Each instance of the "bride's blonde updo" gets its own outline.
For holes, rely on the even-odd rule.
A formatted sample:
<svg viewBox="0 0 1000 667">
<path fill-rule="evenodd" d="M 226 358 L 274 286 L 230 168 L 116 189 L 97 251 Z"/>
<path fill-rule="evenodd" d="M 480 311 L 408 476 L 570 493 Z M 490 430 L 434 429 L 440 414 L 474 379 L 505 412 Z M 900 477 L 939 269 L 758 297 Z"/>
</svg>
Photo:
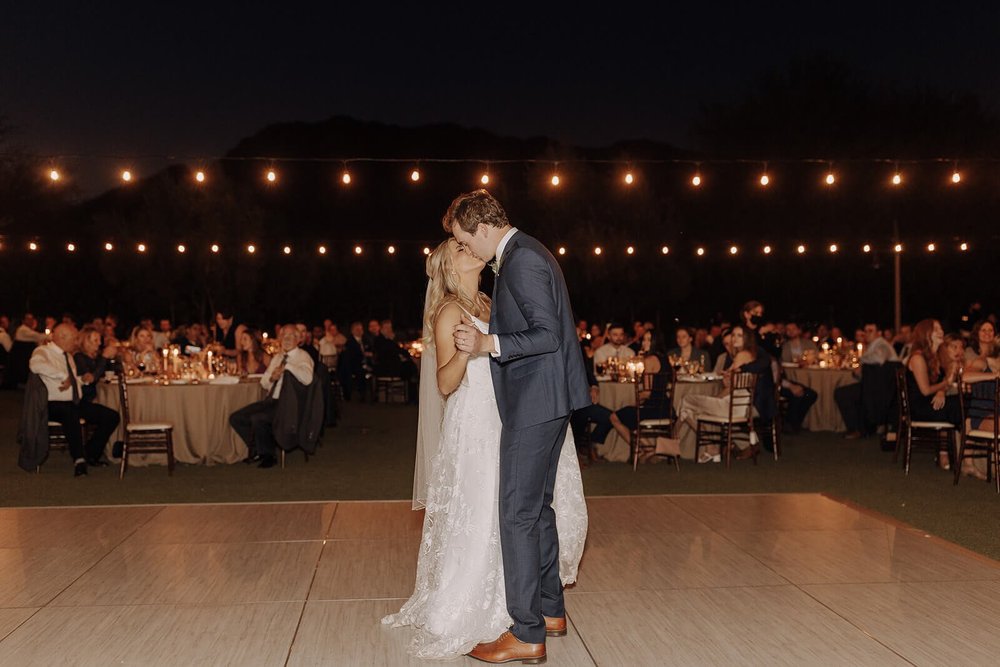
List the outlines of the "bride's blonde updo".
<svg viewBox="0 0 1000 667">
<path fill-rule="evenodd" d="M 481 317 L 490 302 L 489 298 L 478 292 L 474 295 L 468 295 L 462 287 L 459 277 L 453 266 L 449 244 L 458 242 L 450 238 L 444 241 L 428 255 L 426 262 L 426 271 L 428 282 L 424 311 L 424 336 L 423 341 L 425 345 L 434 345 L 434 330 L 437 316 L 446 304 L 456 302 L 465 310 L 476 317 Z"/>
</svg>

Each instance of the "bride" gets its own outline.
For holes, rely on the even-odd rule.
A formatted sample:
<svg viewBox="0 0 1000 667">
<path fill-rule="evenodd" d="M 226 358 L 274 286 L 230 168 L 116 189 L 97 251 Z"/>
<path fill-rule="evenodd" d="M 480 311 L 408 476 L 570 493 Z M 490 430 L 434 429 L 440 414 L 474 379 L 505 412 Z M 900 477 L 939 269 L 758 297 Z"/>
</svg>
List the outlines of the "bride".
<svg viewBox="0 0 1000 667">
<path fill-rule="evenodd" d="M 498 511 L 500 422 L 488 356 L 471 356 L 455 349 L 453 331 L 465 312 L 485 334 L 488 328 L 490 300 L 478 290 L 484 262 L 451 238 L 441 243 L 427 259 L 428 286 L 424 312 L 425 349 L 420 384 L 420 415 L 414 487 L 414 509 L 426 507 L 414 592 L 398 613 L 381 620 L 394 627 L 411 626 L 416 631 L 408 651 L 414 656 L 427 659 L 458 658 L 480 643 L 493 640 L 512 625 L 506 606 Z M 553 500 L 559 536 L 559 566 L 562 585 L 574 583 L 587 532 L 587 516 L 580 472 L 572 435 L 568 433 L 561 452 Z"/>
</svg>

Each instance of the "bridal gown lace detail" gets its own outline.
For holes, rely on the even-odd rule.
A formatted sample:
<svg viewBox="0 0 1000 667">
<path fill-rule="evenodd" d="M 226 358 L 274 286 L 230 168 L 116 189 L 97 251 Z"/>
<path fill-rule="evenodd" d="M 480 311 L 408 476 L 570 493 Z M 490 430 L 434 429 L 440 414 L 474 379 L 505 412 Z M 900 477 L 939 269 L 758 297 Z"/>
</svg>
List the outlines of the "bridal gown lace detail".
<svg viewBox="0 0 1000 667">
<path fill-rule="evenodd" d="M 478 356 L 468 360 L 466 375 L 458 389 L 448 399 L 443 417 L 440 446 L 432 461 L 414 592 L 398 613 L 384 618 L 381 623 L 395 627 L 410 626 L 415 630 L 408 652 L 425 660 L 459 658 L 481 642 L 494 640 L 512 624 L 506 605 L 498 519 L 500 418 L 498 414 L 488 357 Z M 569 430 L 560 455 L 553 502 L 560 542 L 559 564 L 563 584 L 574 583 L 587 532 L 587 516 L 580 471 L 573 438 Z M 474 317 L 479 329 L 486 333 L 488 325 Z"/>
</svg>

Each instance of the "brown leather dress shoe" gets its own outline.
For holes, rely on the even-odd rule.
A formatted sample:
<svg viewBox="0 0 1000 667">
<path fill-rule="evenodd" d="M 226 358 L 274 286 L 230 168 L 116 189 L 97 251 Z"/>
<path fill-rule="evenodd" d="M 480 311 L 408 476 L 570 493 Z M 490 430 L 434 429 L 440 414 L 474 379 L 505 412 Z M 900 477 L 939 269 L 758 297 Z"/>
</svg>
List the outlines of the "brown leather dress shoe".
<svg viewBox="0 0 1000 667">
<path fill-rule="evenodd" d="M 509 630 L 500 635 L 498 639 L 492 642 L 478 644 L 473 650 L 469 652 L 468 656 L 481 661 L 494 664 L 501 664 L 519 661 L 523 664 L 543 664 L 546 660 L 545 643 L 533 644 L 521 642 Z"/>
<path fill-rule="evenodd" d="M 567 635 L 567 625 L 565 616 L 561 617 L 552 617 L 544 616 L 546 635 L 548 637 L 562 637 Z"/>
</svg>

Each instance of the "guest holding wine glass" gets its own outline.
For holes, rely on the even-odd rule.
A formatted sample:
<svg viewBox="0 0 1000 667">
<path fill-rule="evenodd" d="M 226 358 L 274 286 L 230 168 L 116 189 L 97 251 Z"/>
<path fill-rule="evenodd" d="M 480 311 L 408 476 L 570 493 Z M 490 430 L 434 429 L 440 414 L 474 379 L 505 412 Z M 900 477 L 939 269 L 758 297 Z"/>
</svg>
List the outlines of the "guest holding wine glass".
<svg viewBox="0 0 1000 667">
<path fill-rule="evenodd" d="M 80 342 L 78 350 L 74 354 L 74 359 L 76 370 L 82 386 L 82 400 L 91 402 L 96 399 L 96 384 L 109 368 L 109 363 L 117 357 L 119 350 L 117 340 L 103 347 L 101 332 L 92 325 L 85 325 L 80 332 Z"/>
<path fill-rule="evenodd" d="M 694 338 L 692 331 L 689 327 L 679 327 L 676 333 L 676 340 L 677 346 L 671 349 L 667 353 L 666 358 L 671 360 L 672 363 L 679 362 L 678 365 L 689 364 L 695 365 L 702 370 L 707 370 L 709 366 L 709 355 L 707 351 L 697 348 L 694 344 Z"/>
<path fill-rule="evenodd" d="M 160 362 L 154 342 L 153 333 L 150 329 L 138 326 L 133 329 L 129 342 L 129 346 L 123 354 L 123 360 L 127 368 L 131 368 L 141 374 L 147 373 L 154 374 L 159 370 Z"/>
<path fill-rule="evenodd" d="M 255 328 L 246 327 L 240 334 L 236 359 L 237 369 L 238 374 L 242 376 L 250 374 L 261 374 L 265 372 L 272 358 L 264 351 L 261 333 Z"/>
</svg>

